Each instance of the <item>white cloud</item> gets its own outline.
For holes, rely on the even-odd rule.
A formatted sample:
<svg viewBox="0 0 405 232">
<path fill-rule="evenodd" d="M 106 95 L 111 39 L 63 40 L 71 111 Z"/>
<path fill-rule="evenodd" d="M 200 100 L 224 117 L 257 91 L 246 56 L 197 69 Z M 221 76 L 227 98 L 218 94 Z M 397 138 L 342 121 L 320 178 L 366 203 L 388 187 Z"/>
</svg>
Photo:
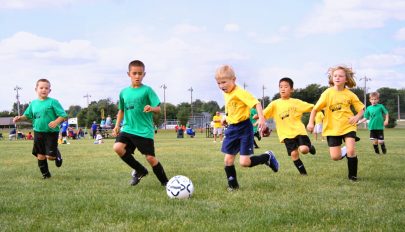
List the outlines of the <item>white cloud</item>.
<svg viewBox="0 0 405 232">
<path fill-rule="evenodd" d="M 395 35 L 394 38 L 398 40 L 405 40 L 405 28 L 402 28 L 398 30 Z"/>
<path fill-rule="evenodd" d="M 50 0 L 0 0 L 0 10 L 1 8 L 8 9 L 26 9 L 44 7 L 59 7 L 69 5 L 76 3 L 82 2 L 83 1 L 75 0 L 56 0 L 58 1 Z"/>
<path fill-rule="evenodd" d="M 179 24 L 174 27 L 174 33 L 177 34 L 189 34 L 198 33 L 206 31 L 206 28 L 202 27 L 194 26 L 196 25 L 186 24 Z"/>
<path fill-rule="evenodd" d="M 229 32 L 238 32 L 240 30 L 240 26 L 238 24 L 232 23 L 228 23 L 230 24 L 226 24 L 224 27 L 224 31 Z"/>
<path fill-rule="evenodd" d="M 321 34 L 319 33 L 335 34 L 348 29 L 359 29 L 378 28 L 383 26 L 389 19 L 405 20 L 405 14 L 402 13 L 405 11 L 405 1 L 399 0 L 384 1 L 374 0 L 343 0 L 339 1 L 331 0 L 324 0 L 322 4 L 316 8 L 297 30 L 298 36 L 305 36 L 311 34 Z"/>
<path fill-rule="evenodd" d="M 374 55 L 369 55 L 365 57 L 360 60 L 359 64 L 361 68 L 367 68 L 372 67 L 376 69 L 381 68 L 391 67 L 399 65 L 404 65 L 405 63 L 405 57 L 400 55 L 392 54 L 372 54 Z"/>
</svg>

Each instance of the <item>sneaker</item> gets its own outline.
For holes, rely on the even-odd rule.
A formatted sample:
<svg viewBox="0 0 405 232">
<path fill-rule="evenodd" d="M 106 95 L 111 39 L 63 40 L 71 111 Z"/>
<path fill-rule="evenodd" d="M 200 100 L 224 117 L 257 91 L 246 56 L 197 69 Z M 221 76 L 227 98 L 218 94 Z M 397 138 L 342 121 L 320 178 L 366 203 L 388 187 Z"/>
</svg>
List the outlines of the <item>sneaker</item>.
<svg viewBox="0 0 405 232">
<path fill-rule="evenodd" d="M 278 162 L 273 152 L 271 151 L 266 151 L 265 153 L 269 155 L 269 159 L 265 164 L 271 168 L 274 172 L 278 172 L 279 166 Z"/>
<path fill-rule="evenodd" d="M 45 179 L 51 178 L 51 176 L 50 172 L 45 173 L 47 174 L 43 174 L 42 178 Z"/>
<path fill-rule="evenodd" d="M 148 175 L 148 172 L 145 168 L 145 173 L 141 174 L 135 172 L 137 171 L 133 170 L 131 176 L 132 174 L 132 180 L 130 181 L 130 185 L 134 186 L 137 185 L 144 176 Z"/>
<path fill-rule="evenodd" d="M 62 165 L 63 160 L 60 152 L 58 148 L 57 151 L 55 162 L 56 167 L 61 167 Z"/>
<path fill-rule="evenodd" d="M 316 153 L 316 150 L 314 146 L 312 144 L 309 150 L 309 153 L 313 155 L 317 154 Z"/>
<path fill-rule="evenodd" d="M 350 181 L 356 182 L 357 181 L 357 177 L 355 176 L 350 176 L 348 177 Z"/>
</svg>

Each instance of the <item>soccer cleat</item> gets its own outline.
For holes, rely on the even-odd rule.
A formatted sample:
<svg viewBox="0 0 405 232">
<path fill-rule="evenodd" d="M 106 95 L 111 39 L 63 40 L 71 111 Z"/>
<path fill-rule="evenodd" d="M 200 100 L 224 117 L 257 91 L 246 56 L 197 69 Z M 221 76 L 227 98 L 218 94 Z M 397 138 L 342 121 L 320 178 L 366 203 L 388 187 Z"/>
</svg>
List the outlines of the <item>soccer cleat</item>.
<svg viewBox="0 0 405 232">
<path fill-rule="evenodd" d="M 383 147 L 381 147 L 383 154 L 386 154 L 387 152 L 387 150 L 385 146 Z"/>
<path fill-rule="evenodd" d="M 137 171 L 133 170 L 132 175 L 132 180 L 130 181 L 130 185 L 134 186 L 137 185 L 144 176 L 148 175 L 148 172 L 145 168 L 145 173 L 141 174 L 135 172 Z"/>
<path fill-rule="evenodd" d="M 63 162 L 63 160 L 60 152 L 58 148 L 57 150 L 57 154 L 56 156 L 55 163 L 56 167 L 61 167 Z"/>
<path fill-rule="evenodd" d="M 357 181 L 357 177 L 355 176 L 350 176 L 348 177 L 350 181 L 356 182 Z"/>
<path fill-rule="evenodd" d="M 239 188 L 239 186 L 235 187 L 232 187 L 228 186 L 227 189 L 228 192 L 233 192 L 238 190 Z"/>
<path fill-rule="evenodd" d="M 271 151 L 266 151 L 265 153 L 269 155 L 269 159 L 265 164 L 271 168 L 274 172 L 278 172 L 279 166 L 278 162 L 273 152 Z"/>
<path fill-rule="evenodd" d="M 316 154 L 316 150 L 314 146 L 312 145 L 311 144 L 309 151 L 310 154 L 315 155 Z"/>
<path fill-rule="evenodd" d="M 45 179 L 51 178 L 51 176 L 50 172 L 46 172 L 48 173 L 42 174 L 42 178 Z"/>
</svg>

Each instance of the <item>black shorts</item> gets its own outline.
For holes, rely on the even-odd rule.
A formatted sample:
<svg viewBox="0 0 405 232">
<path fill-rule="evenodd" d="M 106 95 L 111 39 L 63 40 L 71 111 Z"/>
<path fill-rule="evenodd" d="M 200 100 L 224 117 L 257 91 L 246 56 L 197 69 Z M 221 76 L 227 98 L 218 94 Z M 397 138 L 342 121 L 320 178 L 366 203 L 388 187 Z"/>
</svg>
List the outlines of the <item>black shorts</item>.
<svg viewBox="0 0 405 232">
<path fill-rule="evenodd" d="M 124 132 L 120 132 L 115 141 L 116 142 L 120 142 L 126 144 L 126 151 L 130 153 L 132 155 L 137 148 L 142 154 L 147 155 L 155 156 L 154 141 L 153 139 L 141 137 L 139 136 Z"/>
<path fill-rule="evenodd" d="M 66 137 L 67 136 L 67 132 L 66 131 L 61 133 L 62 137 Z"/>
<path fill-rule="evenodd" d="M 289 138 L 284 139 L 284 143 L 287 150 L 288 155 L 291 156 L 292 151 L 296 150 L 300 146 L 305 145 L 309 147 L 309 148 L 311 147 L 311 143 L 309 137 L 306 135 L 299 135 L 294 138 L 291 139 Z"/>
<path fill-rule="evenodd" d="M 34 130 L 34 144 L 32 152 L 33 155 L 36 156 L 39 154 L 51 156 L 56 157 L 58 144 L 58 140 L 59 132 L 35 132 Z"/>
<path fill-rule="evenodd" d="M 360 140 L 359 136 L 358 138 L 355 131 L 352 131 L 348 133 L 340 136 L 327 136 L 327 140 L 329 148 L 330 147 L 341 146 L 346 137 L 354 138 L 356 142 Z"/>
<path fill-rule="evenodd" d="M 373 140 L 384 140 L 384 135 L 383 130 L 370 130 L 370 139 Z"/>
</svg>

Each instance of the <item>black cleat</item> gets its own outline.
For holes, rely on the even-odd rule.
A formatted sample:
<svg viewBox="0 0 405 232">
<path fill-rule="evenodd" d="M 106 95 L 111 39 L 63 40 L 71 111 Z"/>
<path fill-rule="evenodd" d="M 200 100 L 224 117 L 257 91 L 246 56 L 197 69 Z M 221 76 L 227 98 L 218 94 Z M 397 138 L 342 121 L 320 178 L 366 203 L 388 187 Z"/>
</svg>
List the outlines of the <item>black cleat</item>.
<svg viewBox="0 0 405 232">
<path fill-rule="evenodd" d="M 315 155 L 316 154 L 316 150 L 314 146 L 312 145 L 311 144 L 309 151 L 310 154 Z"/>
<path fill-rule="evenodd" d="M 46 172 L 48 173 L 42 175 L 42 178 L 45 179 L 51 178 L 51 176 L 50 172 Z"/>
<path fill-rule="evenodd" d="M 132 173 L 132 180 L 130 181 L 130 185 L 133 186 L 137 185 L 138 183 L 139 185 L 140 180 L 147 175 L 148 175 L 148 172 L 145 168 L 145 173 L 139 174 L 140 173 L 136 173 L 135 169 Z"/>
<path fill-rule="evenodd" d="M 63 162 L 63 160 L 60 152 L 58 148 L 57 150 L 57 154 L 56 156 L 55 163 L 56 167 L 61 167 Z"/>
<path fill-rule="evenodd" d="M 357 177 L 355 176 L 350 176 L 348 177 L 350 181 L 355 182 L 357 182 Z"/>
<path fill-rule="evenodd" d="M 381 147 L 383 155 L 384 154 L 388 153 L 387 152 L 387 149 L 385 147 Z"/>
</svg>

